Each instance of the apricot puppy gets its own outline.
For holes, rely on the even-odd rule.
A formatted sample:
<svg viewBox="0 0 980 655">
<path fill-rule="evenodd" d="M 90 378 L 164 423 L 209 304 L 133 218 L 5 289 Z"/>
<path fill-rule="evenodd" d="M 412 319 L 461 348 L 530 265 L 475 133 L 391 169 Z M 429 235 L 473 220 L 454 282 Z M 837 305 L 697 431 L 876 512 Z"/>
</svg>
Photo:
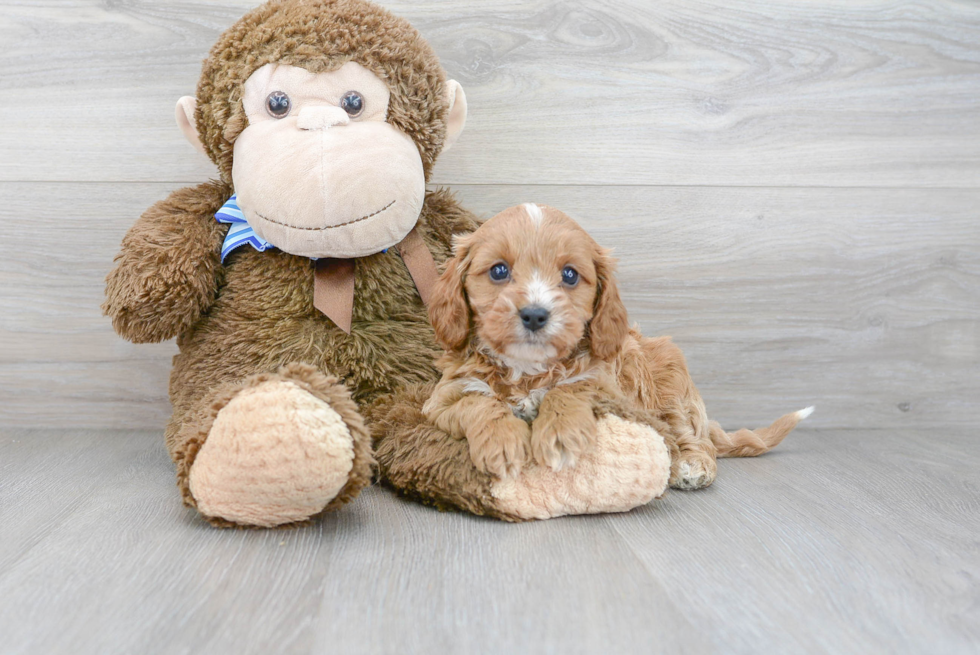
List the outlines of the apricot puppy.
<svg viewBox="0 0 980 655">
<path fill-rule="evenodd" d="M 428 420 L 451 435 L 467 440 L 472 460 L 478 469 L 500 477 L 517 475 L 530 459 L 556 470 L 573 464 L 596 442 L 596 409 L 608 402 L 643 414 L 665 439 L 672 453 L 671 487 L 693 489 L 709 485 L 716 476 L 715 456 L 756 456 L 776 445 L 810 410 L 788 414 L 766 429 L 728 434 L 707 418 L 704 404 L 687 371 L 682 352 L 666 337 L 650 339 L 630 327 L 614 276 L 614 260 L 566 214 L 549 207 L 527 203 L 498 214 L 469 235 L 455 239 L 455 253 L 434 289 L 428 312 L 438 340 L 447 351 L 438 363 L 444 374 L 423 409 Z"/>
</svg>

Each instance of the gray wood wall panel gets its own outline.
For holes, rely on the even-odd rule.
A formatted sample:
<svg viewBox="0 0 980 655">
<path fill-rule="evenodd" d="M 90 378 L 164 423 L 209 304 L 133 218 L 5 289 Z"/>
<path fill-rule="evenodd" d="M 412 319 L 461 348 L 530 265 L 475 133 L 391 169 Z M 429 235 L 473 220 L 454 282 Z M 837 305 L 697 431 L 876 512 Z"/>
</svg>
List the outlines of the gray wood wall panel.
<svg viewBox="0 0 980 655">
<path fill-rule="evenodd" d="M 671 334 L 683 348 L 713 416 L 732 426 L 763 422 L 815 402 L 820 408 L 812 423 L 823 427 L 973 425 L 980 417 L 980 237 L 977 220 L 980 190 L 907 190 L 786 188 L 455 186 L 465 204 L 484 216 L 527 199 L 565 208 L 620 258 L 620 283 L 632 317 L 649 334 Z M 131 345 L 118 338 L 99 311 L 103 279 L 123 233 L 141 210 L 174 188 L 165 184 L 0 183 L 10 202 L 0 210 L 8 248 L 0 263 L 4 291 L 0 301 L 0 386 L 7 402 L 0 404 L 0 424 L 25 426 L 161 427 L 167 415 L 166 384 L 173 344 Z"/>
<path fill-rule="evenodd" d="M 715 2 L 711 1 L 495 2 L 444 0 L 440 2 L 387 4 L 416 24 L 469 94 L 471 113 L 466 136 L 438 169 L 436 182 L 477 184 L 830 185 L 977 187 L 980 169 L 980 5 L 964 2 L 820 1 Z M 5 99 L 0 105 L 0 180 L 117 181 L 196 180 L 210 173 L 210 164 L 194 156 L 172 125 L 175 99 L 194 90 L 201 60 L 220 31 L 255 2 L 198 3 L 143 1 L 105 4 L 92 0 L 69 0 L 57 3 L 5 3 L 0 20 L 0 85 Z"/>
<path fill-rule="evenodd" d="M 684 349 L 713 416 L 732 426 L 763 422 L 784 411 L 816 403 L 813 425 L 911 427 L 975 423 L 980 413 L 980 279 L 980 4 L 964 2 L 551 2 L 439 1 L 388 5 L 415 22 L 468 93 L 471 118 L 460 142 L 437 166 L 434 183 L 450 185 L 476 212 L 486 215 L 526 199 L 545 202 L 571 212 L 620 256 L 623 287 L 632 315 L 648 333 L 671 333 Z M 0 313 L 0 423 L 12 426 L 156 428 L 167 420 L 166 383 L 173 344 L 134 346 L 116 338 L 98 310 L 104 277 L 123 233 L 143 209 L 175 188 L 207 179 L 214 167 L 183 142 L 171 115 L 176 98 L 193 90 L 201 61 L 217 35 L 253 2 L 19 1 L 0 5 Z"/>
</svg>

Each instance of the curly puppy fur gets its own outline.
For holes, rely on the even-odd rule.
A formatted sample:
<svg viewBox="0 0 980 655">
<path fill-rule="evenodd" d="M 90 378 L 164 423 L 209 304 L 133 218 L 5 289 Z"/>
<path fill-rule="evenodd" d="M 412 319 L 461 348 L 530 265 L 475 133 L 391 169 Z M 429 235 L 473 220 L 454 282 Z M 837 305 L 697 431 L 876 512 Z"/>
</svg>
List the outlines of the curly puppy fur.
<svg viewBox="0 0 980 655">
<path fill-rule="evenodd" d="M 178 467 L 178 484 L 188 504 L 194 505 L 186 477 L 218 411 L 234 393 L 272 374 L 298 381 L 315 396 L 349 409 L 341 412 L 351 429 L 359 459 L 350 484 L 330 507 L 353 497 L 367 480 L 370 443 L 344 390 L 357 405 L 409 385 L 433 381 L 439 374 L 433 363 L 439 352 L 423 304 L 405 265 L 395 249 L 357 259 L 352 335 L 345 334 L 313 306 L 314 269 L 310 259 L 275 250 L 261 253 L 247 247 L 236 249 L 222 265 L 219 252 L 228 227 L 215 221 L 214 214 L 234 191 L 231 178 L 234 142 L 247 124 L 241 98 L 243 82 L 259 67 L 274 62 L 298 65 L 312 72 L 335 70 L 348 61 L 358 62 L 386 81 L 391 94 L 387 121 L 415 140 L 427 177 L 445 139 L 448 110 L 445 75 L 430 47 L 407 21 L 363 0 L 274 0 L 252 11 L 221 36 L 205 62 L 197 93 L 196 124 L 206 151 L 218 167 L 221 180 L 179 190 L 146 211 L 127 234 L 107 280 L 104 309 L 119 334 L 134 342 L 156 342 L 176 336 L 179 349 L 169 383 L 173 414 L 166 432 L 167 445 Z M 427 192 L 417 229 L 438 264 L 450 257 L 452 235 L 471 232 L 478 223 L 447 191 Z"/>
<path fill-rule="evenodd" d="M 439 363 L 443 376 L 424 408 L 425 416 L 438 428 L 467 441 L 475 467 L 499 477 L 517 475 L 529 459 L 557 470 L 573 463 L 594 445 L 598 405 L 611 402 L 646 414 L 673 452 L 671 485 L 680 488 L 700 488 L 713 482 L 716 472 L 715 456 L 757 455 L 776 445 L 803 417 L 798 413 L 787 415 L 765 431 L 728 434 L 708 421 L 704 404 L 686 368 L 682 352 L 666 337 L 651 339 L 630 328 L 614 275 L 614 260 L 568 216 L 553 208 L 527 204 L 499 213 L 472 234 L 457 240 L 455 253 L 435 289 L 429 311 L 436 335 L 447 351 Z"/>
</svg>

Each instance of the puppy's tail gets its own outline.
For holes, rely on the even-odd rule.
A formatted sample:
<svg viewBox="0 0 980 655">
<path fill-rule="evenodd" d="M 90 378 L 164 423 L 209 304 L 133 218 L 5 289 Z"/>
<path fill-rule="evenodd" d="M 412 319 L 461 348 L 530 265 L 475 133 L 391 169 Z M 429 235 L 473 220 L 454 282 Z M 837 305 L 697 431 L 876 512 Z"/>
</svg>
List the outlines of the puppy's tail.
<svg viewBox="0 0 980 655">
<path fill-rule="evenodd" d="M 784 415 L 767 427 L 754 430 L 742 429 L 733 433 L 726 433 L 716 421 L 709 421 L 710 438 L 717 449 L 717 457 L 751 457 L 760 455 L 772 449 L 777 445 L 797 426 L 799 422 L 812 414 L 814 407 L 812 406 L 795 412 Z"/>
</svg>

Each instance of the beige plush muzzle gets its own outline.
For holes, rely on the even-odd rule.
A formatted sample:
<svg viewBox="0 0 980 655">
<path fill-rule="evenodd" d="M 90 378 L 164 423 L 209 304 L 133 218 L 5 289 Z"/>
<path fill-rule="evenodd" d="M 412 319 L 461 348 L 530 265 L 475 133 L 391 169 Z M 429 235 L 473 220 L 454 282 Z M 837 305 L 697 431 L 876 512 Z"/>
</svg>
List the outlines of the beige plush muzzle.
<svg viewBox="0 0 980 655">
<path fill-rule="evenodd" d="M 245 129 L 235 142 L 233 174 L 239 205 L 254 232 L 281 250 L 300 256 L 349 258 L 370 255 L 400 242 L 417 222 L 424 201 L 425 185 L 422 161 L 413 140 L 389 124 L 379 121 L 352 122 L 339 107 L 310 106 L 282 120 L 263 120 Z"/>
<path fill-rule="evenodd" d="M 425 175 L 419 150 L 411 138 L 386 121 L 390 94 L 385 82 L 358 63 L 348 61 L 336 70 L 316 73 L 286 64 L 267 64 L 254 71 L 244 83 L 242 103 L 249 123 L 235 140 L 232 176 L 239 206 L 254 232 L 274 246 L 291 254 L 320 258 L 352 258 L 370 255 L 399 244 L 416 225 L 425 197 Z M 443 153 L 455 142 L 466 123 L 466 97 L 458 83 L 449 79 L 444 87 L 448 106 Z M 196 98 L 184 97 L 178 101 L 175 113 L 178 125 L 190 143 L 202 153 L 207 154 L 196 128 Z M 288 95 L 288 112 L 274 111 L 268 103 L 273 96 Z M 346 105 L 352 112 L 345 111 L 344 98 L 353 93 L 361 97 L 361 108 Z"/>
<path fill-rule="evenodd" d="M 235 140 L 232 176 L 239 206 L 255 233 L 283 251 L 300 256 L 350 258 L 370 255 L 399 243 L 416 224 L 424 202 L 425 182 L 422 161 L 414 140 L 386 121 L 390 94 L 386 84 L 372 72 L 352 61 L 335 70 L 315 73 L 290 65 L 267 64 L 254 72 L 244 84 L 243 104 L 249 123 Z M 356 95 L 360 105 L 344 107 L 344 97 Z M 274 95 L 285 102 L 274 108 L 268 104 Z"/>
</svg>

